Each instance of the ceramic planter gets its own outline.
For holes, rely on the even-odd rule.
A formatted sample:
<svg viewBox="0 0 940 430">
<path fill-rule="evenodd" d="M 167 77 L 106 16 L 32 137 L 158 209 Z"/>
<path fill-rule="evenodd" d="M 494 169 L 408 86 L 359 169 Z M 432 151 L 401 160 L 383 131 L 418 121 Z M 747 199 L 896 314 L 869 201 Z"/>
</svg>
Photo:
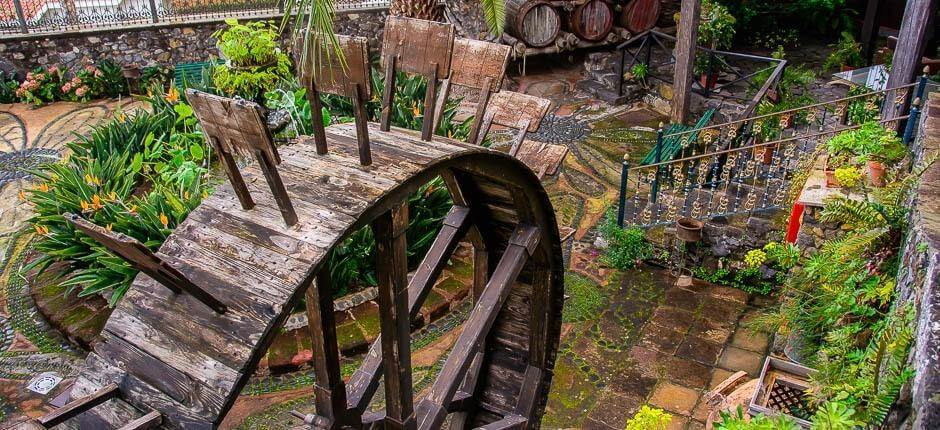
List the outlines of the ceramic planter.
<svg viewBox="0 0 940 430">
<path fill-rule="evenodd" d="M 780 414 L 787 415 L 791 418 L 803 429 L 809 429 L 811 424 L 805 417 L 794 416 L 792 412 L 799 409 L 806 409 L 806 392 L 809 387 L 809 377 L 814 370 L 799 364 L 771 356 L 766 359 L 755 391 L 748 406 L 748 411 L 751 416 L 762 414 L 767 416 Z"/>
<path fill-rule="evenodd" d="M 688 243 L 694 243 L 700 241 L 702 237 L 702 231 L 704 224 L 703 222 L 695 219 L 684 217 L 676 221 L 676 235 L 678 239 Z"/>
<path fill-rule="evenodd" d="M 826 188 L 840 188 L 841 185 L 835 176 L 835 171 L 827 169 L 825 170 L 826 184 Z"/>
<path fill-rule="evenodd" d="M 870 185 L 877 187 L 882 187 L 886 185 L 885 176 L 885 171 L 886 169 L 883 163 L 873 160 L 867 161 L 868 173 L 868 177 Z"/>
</svg>

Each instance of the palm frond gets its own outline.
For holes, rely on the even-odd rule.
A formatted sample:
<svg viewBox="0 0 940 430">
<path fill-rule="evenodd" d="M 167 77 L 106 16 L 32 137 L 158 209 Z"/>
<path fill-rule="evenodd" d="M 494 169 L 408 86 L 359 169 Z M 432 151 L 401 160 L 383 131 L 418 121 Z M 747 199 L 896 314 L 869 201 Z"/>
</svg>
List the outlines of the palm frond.
<svg viewBox="0 0 940 430">
<path fill-rule="evenodd" d="M 334 30 L 335 9 L 334 0 L 286 0 L 284 6 L 284 16 L 279 31 L 284 32 L 293 15 L 292 33 L 303 43 L 301 62 L 308 63 L 307 55 L 314 55 L 309 63 L 314 66 L 320 62 L 327 61 L 334 57 L 345 69 L 346 65 L 345 58 Z M 312 68 L 317 71 L 317 66 Z"/>
<path fill-rule="evenodd" d="M 849 234 L 841 238 L 830 240 L 823 245 L 823 252 L 833 257 L 846 259 L 851 258 L 855 258 L 867 251 L 880 239 L 886 235 L 889 231 L 887 227 L 879 227 Z"/>
<path fill-rule="evenodd" d="M 492 34 L 497 36 L 503 33 L 505 22 L 505 4 L 504 0 L 481 0 L 481 4 L 484 14 L 484 18 L 488 28 Z"/>
</svg>

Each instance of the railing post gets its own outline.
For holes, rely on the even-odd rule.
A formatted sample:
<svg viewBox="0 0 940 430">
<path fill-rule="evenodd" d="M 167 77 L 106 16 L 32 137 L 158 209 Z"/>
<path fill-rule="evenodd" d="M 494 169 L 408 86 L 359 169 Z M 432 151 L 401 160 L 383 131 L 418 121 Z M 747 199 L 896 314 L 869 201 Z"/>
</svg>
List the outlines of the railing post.
<svg viewBox="0 0 940 430">
<path fill-rule="evenodd" d="M 903 136 L 903 142 L 905 145 L 909 145 L 914 136 L 919 118 L 920 110 L 921 112 L 920 105 L 923 101 L 928 78 L 926 72 L 920 76 L 918 85 L 913 97 L 910 109 Z"/>
<path fill-rule="evenodd" d="M 664 131 L 661 126 L 657 133 L 657 141 L 654 152 L 654 163 L 657 164 L 661 162 L 664 136 Z M 656 203 L 658 195 L 659 181 L 659 175 L 661 166 L 657 165 L 656 168 L 655 176 L 651 185 L 651 196 L 650 203 Z"/>
<path fill-rule="evenodd" d="M 155 0 L 149 0 L 149 4 L 151 15 L 152 24 L 153 23 L 158 23 L 159 19 L 158 12 Z"/>
<path fill-rule="evenodd" d="M 26 20 L 24 11 L 20 0 L 13 0 L 13 4 L 20 28 L 22 33 L 28 33 L 28 26 Z"/>
<path fill-rule="evenodd" d="M 625 65 L 626 47 L 620 50 L 619 74 L 618 81 L 618 97 L 622 97 L 623 95 L 624 80 L 625 80 L 624 76 L 626 72 L 624 71 Z"/>
<path fill-rule="evenodd" d="M 627 189 L 629 165 L 629 154 L 624 154 L 622 162 L 622 168 L 620 182 L 620 186 L 619 203 L 617 219 L 618 226 L 622 228 L 624 227 L 626 193 Z"/>
</svg>

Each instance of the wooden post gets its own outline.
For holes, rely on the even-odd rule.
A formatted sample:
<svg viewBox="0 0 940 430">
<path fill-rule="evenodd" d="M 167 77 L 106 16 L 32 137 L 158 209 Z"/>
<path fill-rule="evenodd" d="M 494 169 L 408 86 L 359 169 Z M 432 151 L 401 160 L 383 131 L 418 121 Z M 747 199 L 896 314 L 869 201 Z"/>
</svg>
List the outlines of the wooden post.
<svg viewBox="0 0 940 430">
<path fill-rule="evenodd" d="M 421 136 L 422 140 L 431 141 L 435 127 L 434 119 L 437 105 L 436 101 L 438 65 L 437 63 L 431 63 L 427 77 L 427 83 L 424 107 L 424 116 L 422 124 Z"/>
<path fill-rule="evenodd" d="M 377 250 L 376 268 L 379 290 L 378 298 L 380 309 L 382 354 L 385 367 L 385 387 L 386 409 L 385 428 L 414 430 L 416 425 L 414 415 L 410 347 L 410 322 L 408 305 L 407 250 L 405 232 L 408 225 L 408 204 L 405 202 L 377 218 L 372 224 Z"/>
<path fill-rule="evenodd" d="M 872 65 L 873 61 L 874 47 L 877 39 L 879 26 L 878 23 L 882 1 L 880 0 L 868 0 L 867 3 L 860 40 L 863 48 L 863 56 L 868 66 Z"/>
<path fill-rule="evenodd" d="M 380 122 L 380 129 L 383 131 L 390 131 L 391 112 L 396 82 L 396 67 L 397 57 L 393 54 L 389 54 L 385 63 L 385 77 L 382 108 Z"/>
<path fill-rule="evenodd" d="M 447 78 L 442 81 L 436 104 L 440 108 L 435 110 L 433 120 L 434 133 L 436 133 L 438 129 L 443 116 L 444 108 L 446 105 L 449 97 L 451 86 L 451 79 Z"/>
<path fill-rule="evenodd" d="M 475 114 L 473 124 L 472 122 L 470 133 L 470 144 L 478 144 L 482 141 L 478 141 L 479 137 L 479 132 L 491 94 L 492 78 L 488 77 L 485 80 L 484 88 L 481 89 Z"/>
<path fill-rule="evenodd" d="M 311 116 L 314 139 L 317 153 L 323 155 L 327 153 L 328 149 L 323 122 L 322 111 L 322 104 L 319 92 L 314 81 L 309 84 L 309 90 L 306 95 L 311 108 Z"/>
<path fill-rule="evenodd" d="M 314 391 L 317 414 L 329 419 L 331 428 L 339 428 L 339 425 L 346 423 L 346 388 L 342 379 L 332 296 L 332 289 L 329 265 L 324 265 L 317 274 L 314 285 L 308 287 L 305 294 L 309 329 L 312 342 L 315 378 Z M 331 261 L 328 257 L 324 261 Z"/>
<path fill-rule="evenodd" d="M 360 163 L 365 166 L 371 165 L 372 161 L 370 140 L 368 130 L 368 119 L 365 107 L 366 102 L 363 98 L 363 94 L 362 87 L 357 83 L 353 83 L 353 92 L 352 101 L 355 119 L 359 152 Z"/>
<path fill-rule="evenodd" d="M 928 25 L 935 12 L 937 5 L 937 0 L 908 0 L 898 38 L 898 43 L 893 55 L 892 69 L 887 82 L 887 88 L 892 88 L 911 83 L 917 73 L 922 60 L 922 55 L 926 40 L 926 33 L 929 27 Z M 899 115 L 893 108 L 891 103 L 885 103 L 882 113 L 883 120 L 889 120 L 903 114 L 907 109 L 907 104 Z M 894 94 L 887 94 L 885 100 L 893 100 Z"/>
<path fill-rule="evenodd" d="M 673 83 L 673 99 L 671 117 L 672 123 L 683 123 L 687 122 L 690 110 L 693 73 L 698 27 L 701 9 L 701 0 L 681 0 L 680 19 L 675 50 L 676 64 Z"/>
</svg>

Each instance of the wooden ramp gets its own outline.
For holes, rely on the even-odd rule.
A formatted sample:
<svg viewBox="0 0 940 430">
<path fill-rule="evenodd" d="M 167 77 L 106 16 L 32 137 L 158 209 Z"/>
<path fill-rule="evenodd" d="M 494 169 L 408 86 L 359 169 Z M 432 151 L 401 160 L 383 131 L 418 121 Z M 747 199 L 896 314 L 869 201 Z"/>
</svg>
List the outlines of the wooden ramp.
<svg viewBox="0 0 940 430">
<path fill-rule="evenodd" d="M 535 174 L 517 160 L 502 153 L 443 139 L 425 143 L 413 132 L 395 129 L 385 133 L 369 123 L 373 164 L 361 166 L 354 124 L 327 127 L 328 154 L 318 156 L 312 138 L 278 148 L 282 161 L 278 168 L 299 220 L 288 228 L 257 164 L 241 170 L 256 206 L 243 211 L 230 182 L 223 183 L 177 229 L 155 254 L 225 304 L 228 310 L 219 314 L 189 294 L 175 294 L 141 272 L 108 321 L 72 392 L 73 399 L 115 384 L 120 394 L 72 420 L 84 429 L 118 428 L 155 411 L 161 415 L 163 427 L 192 429 L 215 428 L 225 416 L 290 313 L 312 283 L 331 249 L 352 233 L 401 204 L 417 187 L 443 174 L 458 207 L 466 207 L 491 252 L 489 272 L 513 239 L 516 226 L 524 221 L 537 226 L 539 260 L 534 257 L 512 284 L 487 338 L 487 359 L 473 365 L 479 375 L 475 389 L 471 381 L 469 394 L 479 399 L 468 412 L 474 425 L 499 421 L 518 422 L 517 396 L 534 396 L 534 407 L 540 417 L 550 381 L 559 334 L 563 293 L 563 275 L 558 232 L 550 203 Z M 350 385 L 350 411 L 368 403 L 382 369 L 363 376 L 372 388 Z M 465 398 L 445 400 L 445 409 L 455 410 L 457 401 L 466 406 Z M 536 386 L 531 393 L 522 392 L 523 380 Z M 538 427 L 531 419 L 525 427 Z"/>
</svg>

